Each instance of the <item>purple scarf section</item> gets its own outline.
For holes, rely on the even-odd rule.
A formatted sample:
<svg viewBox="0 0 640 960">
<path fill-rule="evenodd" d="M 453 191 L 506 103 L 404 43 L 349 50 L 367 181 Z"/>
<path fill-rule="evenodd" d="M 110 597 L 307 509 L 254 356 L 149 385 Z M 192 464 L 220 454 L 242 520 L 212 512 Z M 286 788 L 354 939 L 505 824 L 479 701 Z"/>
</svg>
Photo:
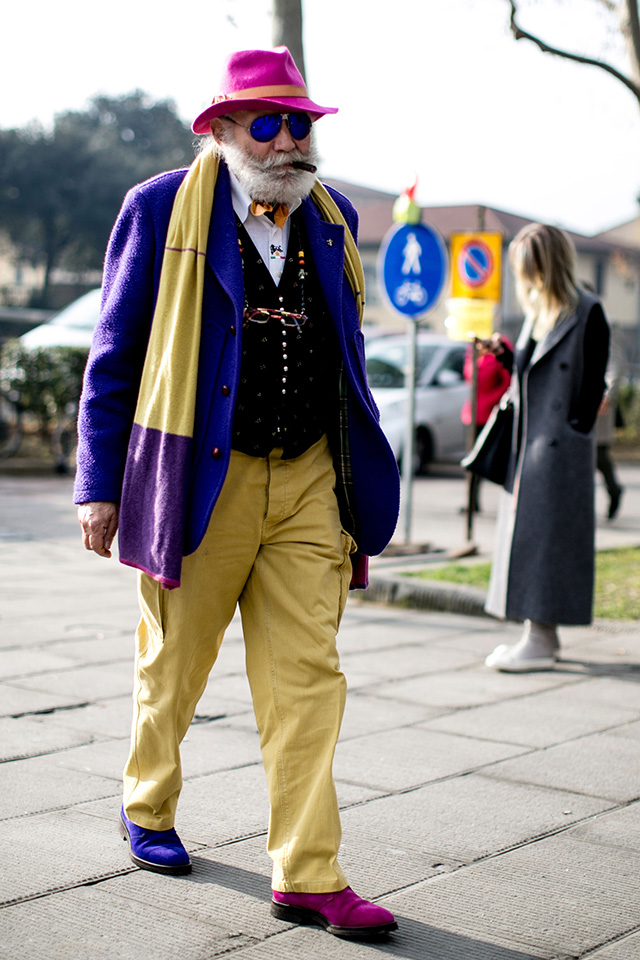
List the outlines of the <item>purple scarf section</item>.
<svg viewBox="0 0 640 960">
<path fill-rule="evenodd" d="M 124 478 L 119 537 L 120 561 L 143 571 L 167 588 L 177 588 L 180 584 L 188 484 L 182 481 L 188 475 L 192 438 L 170 434 L 133 424 Z"/>
</svg>

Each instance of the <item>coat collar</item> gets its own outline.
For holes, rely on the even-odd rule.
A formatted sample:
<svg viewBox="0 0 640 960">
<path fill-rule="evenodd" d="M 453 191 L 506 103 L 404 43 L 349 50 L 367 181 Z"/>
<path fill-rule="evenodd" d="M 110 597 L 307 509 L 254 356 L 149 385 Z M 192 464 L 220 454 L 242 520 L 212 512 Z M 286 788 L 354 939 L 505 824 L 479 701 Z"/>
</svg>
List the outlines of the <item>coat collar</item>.
<svg viewBox="0 0 640 960">
<path fill-rule="evenodd" d="M 559 323 L 554 326 L 544 338 L 536 344 L 530 362 L 531 367 L 537 363 L 561 342 L 576 325 L 583 316 L 588 313 L 592 305 L 596 302 L 594 298 L 579 290 L 579 300 L 577 308 L 571 313 L 565 316 Z M 533 323 L 530 319 L 525 324 L 518 340 L 518 347 L 524 347 L 532 332 Z"/>
</svg>

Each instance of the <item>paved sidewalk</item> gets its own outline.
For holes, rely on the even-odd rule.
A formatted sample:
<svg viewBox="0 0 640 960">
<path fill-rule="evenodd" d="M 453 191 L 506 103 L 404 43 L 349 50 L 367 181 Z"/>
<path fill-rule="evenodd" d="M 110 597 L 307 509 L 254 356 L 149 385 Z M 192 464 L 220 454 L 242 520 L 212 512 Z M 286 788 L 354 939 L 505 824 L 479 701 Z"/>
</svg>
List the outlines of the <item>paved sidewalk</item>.
<svg viewBox="0 0 640 960">
<path fill-rule="evenodd" d="M 244 666 L 240 622 L 234 620 L 183 749 L 185 783 L 177 826 L 193 857 L 195 871 L 186 878 L 165 878 L 133 868 L 117 830 L 121 773 L 129 735 L 132 635 L 137 617 L 133 571 L 82 551 L 66 477 L 0 477 L 0 801 L 1 889 L 0 956 L 4 960 L 204 960 L 225 955 L 237 960 L 364 960 L 378 955 L 426 960 L 513 960 L 575 958 L 637 960 L 640 948 L 640 624 L 563 630 L 564 659 L 556 671 L 514 677 L 488 671 L 481 664 L 494 643 L 518 638 L 517 626 L 453 613 L 412 611 L 350 599 L 339 640 L 350 692 L 335 768 L 345 831 L 341 861 L 355 890 L 396 912 L 400 929 L 379 945 L 336 940 L 317 928 L 295 928 L 269 917 L 269 862 L 265 852 L 267 800 Z M 453 505 L 464 493 L 455 477 L 420 480 L 421 535 L 431 529 L 443 549 L 451 549 L 464 522 Z M 598 533 L 640 543 L 639 469 L 624 468 L 627 493 L 620 519 Z M 489 550 L 491 491 L 487 488 L 481 551 Z M 382 575 L 387 559 L 374 563 L 374 576 Z"/>
</svg>

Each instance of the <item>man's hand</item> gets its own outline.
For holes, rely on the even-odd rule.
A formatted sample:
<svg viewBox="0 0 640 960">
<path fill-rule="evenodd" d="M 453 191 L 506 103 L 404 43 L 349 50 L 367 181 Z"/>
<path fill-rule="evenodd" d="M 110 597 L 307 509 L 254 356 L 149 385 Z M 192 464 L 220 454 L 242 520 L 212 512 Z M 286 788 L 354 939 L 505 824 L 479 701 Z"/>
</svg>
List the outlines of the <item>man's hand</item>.
<svg viewBox="0 0 640 960">
<path fill-rule="evenodd" d="M 118 527 L 119 511 L 119 504 L 111 502 L 90 502 L 79 505 L 77 514 L 82 530 L 83 544 L 87 550 L 96 552 L 100 557 L 111 558 L 111 546 Z"/>
</svg>

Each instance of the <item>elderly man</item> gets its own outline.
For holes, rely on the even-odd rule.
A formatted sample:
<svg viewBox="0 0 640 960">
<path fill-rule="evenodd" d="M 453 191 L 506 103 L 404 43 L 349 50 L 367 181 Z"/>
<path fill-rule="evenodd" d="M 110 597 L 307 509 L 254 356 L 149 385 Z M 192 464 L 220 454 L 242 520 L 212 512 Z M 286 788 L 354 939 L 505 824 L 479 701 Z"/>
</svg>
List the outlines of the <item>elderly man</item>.
<svg viewBox="0 0 640 960">
<path fill-rule="evenodd" d="M 344 708 L 345 680 L 340 671 L 336 635 L 350 586 L 366 586 L 366 557 L 385 548 L 397 521 L 399 486 L 395 459 L 382 433 L 366 380 L 362 335 L 363 277 L 355 242 L 357 216 L 346 198 L 317 182 L 312 122 L 337 110 L 313 103 L 287 48 L 234 53 L 226 63 L 218 97 L 193 123 L 194 133 L 211 135 L 189 170 L 170 171 L 134 188 L 127 196 L 110 241 L 105 267 L 101 316 L 88 364 L 79 420 L 80 439 L 75 494 L 85 547 L 107 558 L 118 528 L 120 561 L 138 568 L 141 618 L 138 628 L 131 752 L 125 770 L 121 829 L 136 865 L 165 874 L 189 873 L 192 864 L 173 826 L 182 781 L 179 750 L 237 604 L 241 611 L 247 666 L 270 800 L 268 850 L 273 862 L 273 914 L 295 923 L 318 923 L 337 936 L 378 935 L 396 928 L 392 914 L 353 893 L 337 861 L 341 825 L 331 767 Z"/>
</svg>

